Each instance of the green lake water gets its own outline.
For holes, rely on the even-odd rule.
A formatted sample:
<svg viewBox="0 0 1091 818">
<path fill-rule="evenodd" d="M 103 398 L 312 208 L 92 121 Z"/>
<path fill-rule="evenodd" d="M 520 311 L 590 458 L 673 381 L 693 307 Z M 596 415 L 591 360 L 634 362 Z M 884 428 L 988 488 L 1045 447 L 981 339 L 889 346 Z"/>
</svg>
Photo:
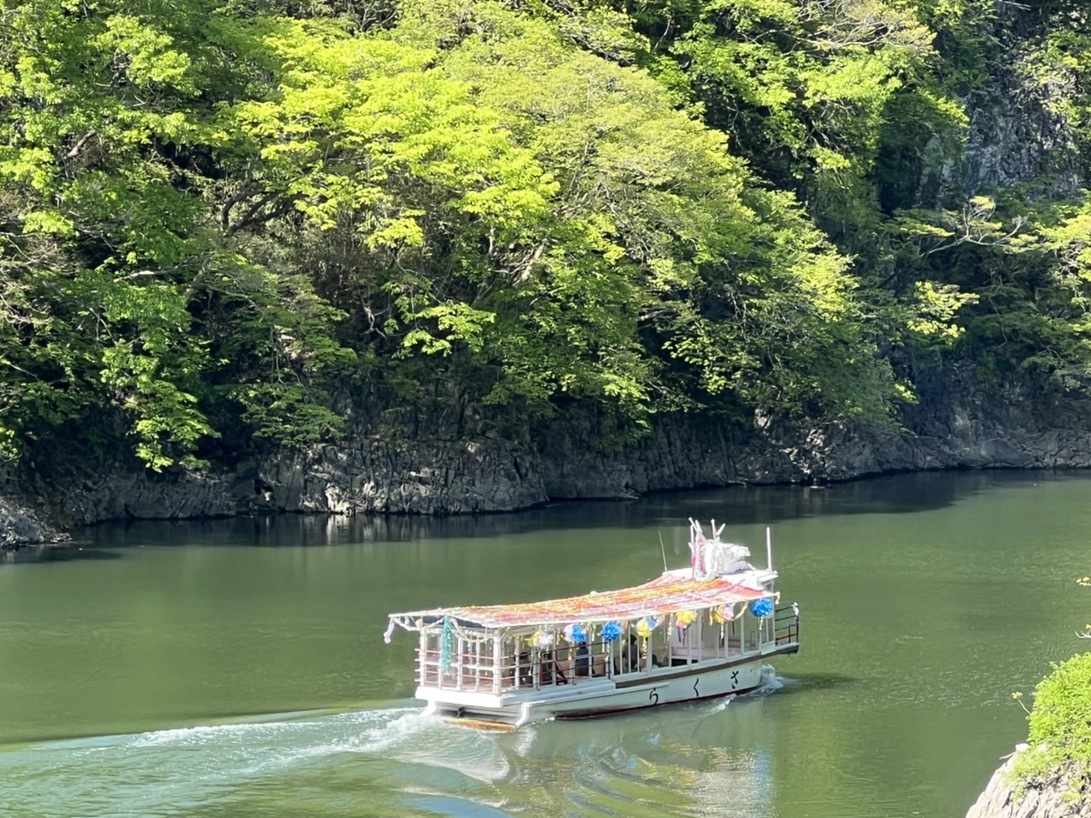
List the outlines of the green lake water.
<svg viewBox="0 0 1091 818">
<path fill-rule="evenodd" d="M 1054 662 L 1087 648 L 1075 635 L 1091 618 L 1091 594 L 1074 582 L 1091 571 L 1091 475 L 971 472 L 898 476 L 823 488 L 773 487 L 670 494 L 627 503 L 565 504 L 518 514 L 461 519 L 288 517 L 100 526 L 82 534 L 71 546 L 0 563 L 0 814 L 9 818 L 107 816 L 529 816 L 737 816 L 741 818 L 945 818 L 964 815 L 1002 757 L 1026 736 L 1025 714 L 1011 693 L 1029 693 Z M 802 651 L 776 660 L 761 691 L 739 699 L 669 707 L 589 722 L 545 723 L 507 734 L 481 733 L 422 718 L 412 697 L 414 636 L 400 631 L 384 646 L 385 613 L 449 604 L 525 601 L 641 583 L 662 571 L 661 537 L 670 567 L 688 564 L 687 531 L 689 517 L 728 523 L 724 537 L 751 545 L 755 562 L 764 564 L 764 529 L 771 525 L 783 599 L 802 608 Z"/>
</svg>

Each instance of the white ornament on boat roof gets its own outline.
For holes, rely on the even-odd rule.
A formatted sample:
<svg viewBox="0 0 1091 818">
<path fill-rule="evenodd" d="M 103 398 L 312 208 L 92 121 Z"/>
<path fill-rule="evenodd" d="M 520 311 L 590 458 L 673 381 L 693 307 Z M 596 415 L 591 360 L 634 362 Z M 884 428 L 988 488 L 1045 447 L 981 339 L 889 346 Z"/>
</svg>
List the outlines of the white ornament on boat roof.
<svg viewBox="0 0 1091 818">
<path fill-rule="evenodd" d="M 753 566 L 747 560 L 751 552 L 747 547 L 734 543 L 724 542 L 719 538 L 726 524 L 716 527 L 715 520 L 711 521 L 712 539 L 705 538 L 700 522 L 690 518 L 691 536 L 690 540 L 691 562 L 694 578 L 705 578 L 723 576 L 753 570 Z"/>
</svg>

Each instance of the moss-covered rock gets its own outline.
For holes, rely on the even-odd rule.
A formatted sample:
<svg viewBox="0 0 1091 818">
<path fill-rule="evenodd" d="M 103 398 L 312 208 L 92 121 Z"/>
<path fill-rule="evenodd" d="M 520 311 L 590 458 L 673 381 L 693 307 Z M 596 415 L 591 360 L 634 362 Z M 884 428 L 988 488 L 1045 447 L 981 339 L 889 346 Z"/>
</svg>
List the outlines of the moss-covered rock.
<svg viewBox="0 0 1091 818">
<path fill-rule="evenodd" d="M 1021 745 L 1016 752 L 994 775 L 982 795 L 967 814 L 967 818 L 1074 818 L 1091 815 L 1091 653 L 1076 656 L 1054 667 L 1053 672 L 1039 683 L 1036 689 L 1034 706 L 1029 715 L 1029 744 Z"/>
</svg>

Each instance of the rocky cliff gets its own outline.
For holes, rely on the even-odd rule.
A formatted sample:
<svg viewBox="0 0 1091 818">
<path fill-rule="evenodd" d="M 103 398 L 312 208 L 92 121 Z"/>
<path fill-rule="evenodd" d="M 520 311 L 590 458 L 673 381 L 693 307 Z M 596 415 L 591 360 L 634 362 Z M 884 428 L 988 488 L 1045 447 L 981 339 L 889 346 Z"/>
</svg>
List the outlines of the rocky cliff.
<svg viewBox="0 0 1091 818">
<path fill-rule="evenodd" d="M 1017 795 L 1012 781 L 1011 773 L 1019 754 L 1026 751 L 1027 744 L 1017 746 L 1017 751 L 997 770 L 977 801 L 968 812 L 965 818 L 1083 818 L 1091 814 L 1091 792 L 1086 791 L 1073 774 L 1058 773 L 1051 780 L 1032 782 L 1023 793 Z"/>
<path fill-rule="evenodd" d="M 436 433 L 411 439 L 392 430 L 361 432 L 342 442 L 251 459 L 223 473 L 155 475 L 122 458 L 90 463 L 74 449 L 39 458 L 7 482 L 7 501 L 0 508 L 0 542 L 33 542 L 57 536 L 41 520 L 69 528 L 112 519 L 165 519 L 270 512 L 459 514 L 516 510 L 559 499 L 633 497 L 656 491 L 755 483 L 824 483 L 892 472 L 958 468 L 1091 468 L 1091 414 L 1088 403 L 1027 381 L 983 384 L 967 369 L 955 368 L 920 378 L 921 402 L 905 409 L 901 430 L 839 424 L 800 428 L 757 418 L 745 425 L 697 415 L 664 416 L 650 436 L 631 446 L 606 450 L 593 445 L 604 433 L 593 418 L 572 415 L 517 441 L 484 431 L 459 438 Z"/>
<path fill-rule="evenodd" d="M 23 545 L 62 541 L 68 536 L 56 528 L 42 522 L 34 512 L 0 496 L 0 550 L 14 549 Z"/>
</svg>

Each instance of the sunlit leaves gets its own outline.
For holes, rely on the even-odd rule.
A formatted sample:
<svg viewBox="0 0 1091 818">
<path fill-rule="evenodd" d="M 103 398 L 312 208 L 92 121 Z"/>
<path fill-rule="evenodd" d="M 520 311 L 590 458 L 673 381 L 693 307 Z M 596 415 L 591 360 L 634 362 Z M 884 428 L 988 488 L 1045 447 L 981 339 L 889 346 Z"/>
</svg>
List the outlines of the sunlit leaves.
<svg viewBox="0 0 1091 818">
<path fill-rule="evenodd" d="M 346 395 L 356 391 L 416 400 L 433 381 L 524 422 L 579 399 L 637 430 L 664 409 L 715 407 L 795 416 L 885 416 L 897 395 L 907 396 L 879 349 L 963 336 L 960 317 L 975 306 L 958 265 L 975 253 L 1003 260 L 973 292 L 987 302 L 975 337 L 1058 337 L 1088 299 L 1087 215 L 1069 211 L 1032 230 L 998 196 L 969 199 L 941 211 L 911 210 L 916 182 L 885 197 L 899 162 L 927 141 L 940 154 L 957 143 L 966 116 L 935 75 L 937 25 L 962 23 L 961 2 L 729 0 L 668 0 L 639 4 L 427 0 L 399 5 L 397 13 L 307 16 L 288 4 L 187 4 L 7 0 L 3 21 L 17 35 L 0 40 L 0 339 L 0 403 L 9 442 L 34 426 L 74 417 L 87 405 L 114 407 L 127 419 L 138 455 L 157 468 L 186 461 L 223 426 L 269 442 L 297 446 L 338 434 Z M 1050 283 L 1016 310 L 1025 280 Z M 1074 50 L 1058 50 L 1058 64 L 1081 70 Z"/>
<path fill-rule="evenodd" d="M 125 14 L 115 14 L 105 19 L 102 33 L 95 38 L 94 44 L 111 56 L 112 66 L 137 88 L 152 89 L 159 85 L 187 93 L 197 93 L 189 73 L 191 62 L 188 55 L 173 48 L 173 37 L 155 29 L 147 20 Z"/>
<path fill-rule="evenodd" d="M 933 337 L 943 340 L 955 339 L 964 332 L 963 328 L 953 322 L 954 317 L 964 306 L 976 303 L 980 300 L 978 294 L 961 292 L 956 285 L 947 284 L 939 285 L 929 281 L 915 282 L 915 308 L 907 319 L 907 325 L 910 330 L 922 336 Z"/>
</svg>

